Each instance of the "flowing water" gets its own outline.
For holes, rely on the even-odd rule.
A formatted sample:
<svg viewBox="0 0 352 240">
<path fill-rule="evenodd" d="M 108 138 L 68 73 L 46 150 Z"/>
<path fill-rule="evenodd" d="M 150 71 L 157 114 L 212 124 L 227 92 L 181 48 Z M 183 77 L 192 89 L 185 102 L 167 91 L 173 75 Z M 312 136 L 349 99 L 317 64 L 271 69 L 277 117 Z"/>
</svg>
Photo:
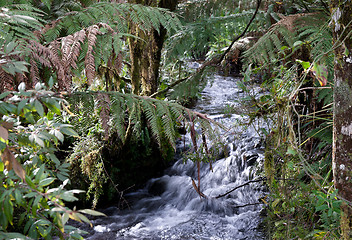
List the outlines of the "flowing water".
<svg viewBox="0 0 352 240">
<path fill-rule="evenodd" d="M 216 196 L 223 194 L 255 177 L 255 165 L 263 161 L 263 149 L 260 138 L 252 126 L 240 127 L 236 125 L 237 120 L 246 121 L 245 117 L 234 114 L 224 114 L 224 109 L 226 111 L 236 104 L 237 100 L 245 95 L 236 85 L 237 79 L 215 75 L 214 81 L 206 86 L 202 93 L 202 98 L 197 104 L 195 110 L 207 114 L 211 118 L 221 122 L 231 129 L 227 134 L 225 138 L 227 145 L 227 155 L 213 163 L 213 171 L 209 170 L 209 164 L 204 163 L 201 167 L 201 190 L 208 198 L 201 198 L 192 186 L 191 178 L 197 179 L 197 172 L 196 165 L 189 160 L 179 159 L 170 169 L 166 170 L 164 176 L 150 180 L 145 188 L 126 196 L 131 202 L 131 209 L 123 210 L 113 207 L 103 210 L 109 217 L 93 220 L 94 230 L 87 239 L 148 239 L 152 240 L 163 239 L 172 239 L 176 240 L 185 239 L 209 240 L 224 239 L 266 239 L 258 226 L 261 221 L 260 213 L 262 209 L 259 199 L 264 193 L 262 183 L 252 183 L 236 190 L 226 196 L 216 199 Z M 179 143 L 181 149 L 184 143 Z"/>
</svg>

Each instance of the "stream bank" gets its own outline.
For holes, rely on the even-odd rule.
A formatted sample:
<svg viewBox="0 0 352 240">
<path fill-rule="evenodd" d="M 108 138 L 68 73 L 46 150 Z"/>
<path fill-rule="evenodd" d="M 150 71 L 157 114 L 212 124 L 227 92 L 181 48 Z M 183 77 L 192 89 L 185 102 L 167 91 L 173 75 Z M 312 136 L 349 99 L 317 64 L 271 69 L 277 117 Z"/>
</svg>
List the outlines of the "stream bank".
<svg viewBox="0 0 352 240">
<path fill-rule="evenodd" d="M 191 179 L 197 179 L 197 168 L 193 162 L 182 157 L 176 161 L 174 165 L 165 171 L 163 176 L 151 179 L 147 182 L 146 187 L 135 192 L 127 194 L 126 198 L 130 204 L 130 208 L 121 210 L 116 207 L 110 207 L 103 210 L 109 217 L 99 218 L 92 221 L 94 229 L 86 229 L 90 234 L 87 239 L 182 239 L 265 239 L 264 234 L 259 227 L 262 220 L 261 213 L 263 204 L 259 200 L 265 193 L 265 188 L 259 183 L 253 183 L 236 190 L 226 196 L 217 199 L 216 197 L 256 177 L 257 166 L 262 164 L 264 157 L 264 150 L 261 139 L 253 125 L 239 125 L 238 122 L 244 122 L 248 120 L 246 116 L 242 116 L 228 111 L 224 114 L 224 109 L 235 109 L 237 102 L 246 95 L 238 88 L 236 83 L 239 79 L 215 75 L 213 81 L 209 81 L 202 93 L 202 97 L 193 110 L 206 114 L 211 118 L 223 124 L 230 130 L 223 133 L 223 139 L 226 143 L 227 153 L 212 164 L 213 169 L 209 171 L 209 164 L 203 163 L 200 168 L 201 190 L 208 198 L 201 198 L 193 187 Z M 190 137 L 185 135 L 185 144 L 180 140 L 179 150 L 190 144 Z"/>
</svg>

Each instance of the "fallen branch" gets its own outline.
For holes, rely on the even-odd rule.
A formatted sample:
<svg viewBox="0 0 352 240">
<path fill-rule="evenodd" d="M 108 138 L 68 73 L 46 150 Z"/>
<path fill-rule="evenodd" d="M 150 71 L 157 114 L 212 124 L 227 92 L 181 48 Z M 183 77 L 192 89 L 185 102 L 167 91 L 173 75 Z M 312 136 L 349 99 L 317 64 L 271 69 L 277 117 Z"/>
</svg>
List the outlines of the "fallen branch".
<svg viewBox="0 0 352 240">
<path fill-rule="evenodd" d="M 217 60 L 216 57 L 212 59 L 203 63 L 202 66 L 197 69 L 196 72 L 185 78 L 180 79 L 172 83 L 166 88 L 162 90 L 156 92 L 150 95 L 149 97 L 155 97 L 161 94 L 165 93 L 171 89 L 175 86 L 199 74 L 202 74 L 206 67 L 211 66 L 217 66 L 218 62 L 219 62 L 218 59 Z"/>
<path fill-rule="evenodd" d="M 234 208 L 238 208 L 250 206 L 264 204 L 263 202 L 258 202 L 256 203 L 250 203 L 242 205 L 232 206 Z"/>
<path fill-rule="evenodd" d="M 226 55 L 231 49 L 234 43 L 242 37 L 244 36 L 247 31 L 249 27 L 253 21 L 259 9 L 260 3 L 261 5 L 261 0 L 257 0 L 257 4 L 256 9 L 253 15 L 243 32 L 233 40 L 229 47 L 228 47 L 221 57 L 219 61 L 219 63 L 223 60 Z"/>
<path fill-rule="evenodd" d="M 191 178 L 192 184 L 197 193 L 201 196 L 199 197 L 208 198 L 206 195 L 201 192 L 199 188 L 196 184 L 193 178 Z"/>
<path fill-rule="evenodd" d="M 219 195 L 216 197 L 215 198 L 217 199 L 225 196 L 229 194 L 237 189 L 245 186 L 250 184 L 251 183 L 259 182 L 264 181 L 267 179 L 265 178 L 259 178 L 261 179 L 251 180 L 241 185 L 237 186 L 224 194 L 220 195 Z"/>
<path fill-rule="evenodd" d="M 235 38 L 220 58 L 217 58 L 220 56 L 215 56 L 215 57 L 209 60 L 204 62 L 201 67 L 198 68 L 197 71 L 190 76 L 185 78 L 180 79 L 172 83 L 166 88 L 150 95 L 152 98 L 164 93 L 165 93 L 171 89 L 175 86 L 189 79 L 198 74 L 200 74 L 204 71 L 206 67 L 211 66 L 218 66 L 219 63 L 223 60 L 226 55 L 231 49 L 234 43 L 242 37 L 244 36 L 255 17 L 259 9 L 260 3 L 261 5 L 261 0 L 257 0 L 257 4 L 256 9 L 253 15 L 243 32 Z"/>
</svg>

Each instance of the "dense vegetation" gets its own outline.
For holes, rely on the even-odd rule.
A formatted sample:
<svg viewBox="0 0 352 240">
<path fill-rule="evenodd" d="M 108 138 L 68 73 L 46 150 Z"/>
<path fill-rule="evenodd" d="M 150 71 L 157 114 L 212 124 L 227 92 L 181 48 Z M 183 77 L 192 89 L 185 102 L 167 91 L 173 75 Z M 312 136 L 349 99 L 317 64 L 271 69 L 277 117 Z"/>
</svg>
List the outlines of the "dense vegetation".
<svg viewBox="0 0 352 240">
<path fill-rule="evenodd" d="M 350 61 L 350 2 L 342 9 L 340 1 L 309 0 L 287 1 L 228 1 L 222 0 L 202 1 L 157 1 L 152 4 L 148 1 L 76 1 L 56 0 L 28 1 L 14 0 L 0 3 L 0 149 L 1 153 L 0 178 L 2 183 L 0 197 L 0 238 L 68 238 L 81 238 L 79 230 L 66 225 L 69 218 L 90 223 L 85 214 L 101 214 L 89 209 L 77 210 L 66 207 L 65 203 L 77 200 L 95 208 L 100 201 L 120 200 L 123 208 L 123 191 L 161 172 L 174 153 L 176 140 L 184 129 L 190 132 L 197 161 L 209 161 L 207 139 L 216 139 L 216 126 L 204 115 L 185 108 L 196 99 L 205 83 L 203 76 L 216 69 L 226 74 L 243 74 L 241 88 L 251 95 L 242 101 L 248 108 L 248 115 L 253 119 L 261 117 L 272 127 L 270 131 L 260 129 L 265 142 L 265 160 L 262 174 L 269 189 L 268 196 L 262 200 L 266 205 L 268 239 L 351 239 L 351 159 L 343 160 L 343 151 L 350 153 L 350 149 L 340 144 L 339 135 L 348 136 L 343 142 L 350 142 L 349 118 L 339 107 L 347 97 L 342 97 L 351 86 L 347 82 L 334 87 L 335 79 L 343 79 L 343 71 Z M 202 66 L 196 70 L 187 68 L 187 61 L 191 60 L 201 60 Z M 261 85 L 263 92 L 252 95 L 251 87 L 254 82 Z M 336 122 L 336 108 L 344 121 Z M 83 192 L 74 188 L 85 190 L 86 194 L 74 195 Z M 345 90 L 336 91 L 342 84 Z M 203 140 L 199 147 L 197 137 Z"/>
</svg>

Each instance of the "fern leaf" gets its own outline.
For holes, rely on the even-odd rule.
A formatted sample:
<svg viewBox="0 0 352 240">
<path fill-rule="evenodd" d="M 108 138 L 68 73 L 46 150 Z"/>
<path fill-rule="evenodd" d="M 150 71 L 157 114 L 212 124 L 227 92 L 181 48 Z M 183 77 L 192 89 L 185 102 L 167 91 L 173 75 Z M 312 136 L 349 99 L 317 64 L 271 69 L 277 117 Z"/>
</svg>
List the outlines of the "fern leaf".
<svg viewBox="0 0 352 240">
<path fill-rule="evenodd" d="M 146 101 L 142 101 L 141 103 L 143 111 L 146 116 L 149 126 L 151 130 L 152 135 L 156 140 L 159 146 L 161 146 L 161 143 L 160 126 L 158 122 L 156 111 L 156 107 L 153 102 Z"/>
</svg>

